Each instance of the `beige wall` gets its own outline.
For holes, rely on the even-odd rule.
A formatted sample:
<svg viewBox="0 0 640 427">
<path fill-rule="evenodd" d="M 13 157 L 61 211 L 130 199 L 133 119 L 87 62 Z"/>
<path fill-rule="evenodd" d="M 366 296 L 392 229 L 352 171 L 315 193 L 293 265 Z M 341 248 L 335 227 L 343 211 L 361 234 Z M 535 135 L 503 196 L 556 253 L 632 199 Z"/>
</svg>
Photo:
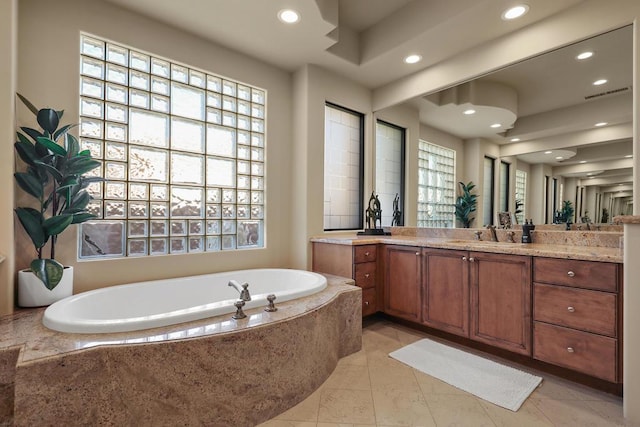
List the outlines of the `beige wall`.
<svg viewBox="0 0 640 427">
<path fill-rule="evenodd" d="M 13 151 L 15 116 L 16 62 L 17 32 L 17 0 L 5 0 L 0 3 L 0 149 L 3 153 L 0 157 L 0 201 L 4 202 L 0 204 L 0 256 L 6 257 L 5 261 L 0 264 L 0 316 L 12 312 L 14 304 L 14 222 L 13 203 L 14 193 L 13 170 Z"/>
<path fill-rule="evenodd" d="M 78 107 L 79 33 L 84 31 L 224 76 L 266 89 L 268 98 L 267 183 L 268 195 L 266 201 L 267 228 L 266 248 L 240 251 L 77 262 L 76 257 L 76 230 L 64 233 L 59 240 L 57 258 L 66 265 L 75 265 L 75 292 L 116 284 L 150 279 L 174 277 L 235 269 L 261 267 L 289 267 L 290 260 L 291 191 L 292 159 L 289 153 L 292 147 L 291 126 L 291 75 L 282 70 L 101 1 L 93 0 L 20 0 L 19 5 L 19 21 L 18 90 L 39 107 L 48 106 L 65 109 L 68 120 L 78 121 Z M 18 247 L 17 268 L 24 268 L 32 258 L 25 233 L 21 229 L 18 235 Z M 19 107 L 18 123 L 33 123 L 33 116 L 23 107 Z M 2 170 L 0 189 L 12 185 L 12 178 Z M 7 144 L 0 159 L 13 159 L 13 154 Z M 5 288 L 2 299 L 11 295 Z M 1 13 L 3 21 L 8 14 Z M 2 128 L 13 128 L 12 124 Z M 8 215 L 3 210 L 0 215 Z M 6 9 L 6 2 L 1 6 Z"/>
<path fill-rule="evenodd" d="M 314 65 L 307 65 L 294 73 L 294 104 L 295 118 L 306 114 L 303 119 L 292 123 L 294 139 L 292 156 L 295 160 L 292 177 L 293 186 L 290 208 L 294 211 L 293 226 L 290 230 L 292 268 L 311 268 L 311 250 L 310 237 L 324 234 L 323 224 L 324 170 L 324 103 L 329 102 L 365 114 L 364 132 L 365 146 L 365 174 L 364 195 L 370 194 L 373 186 L 372 168 L 373 162 L 373 144 L 375 128 L 371 106 L 371 94 L 370 90 L 342 77 Z M 299 202 L 305 205 L 298 208 Z M 304 218 L 297 217 L 304 214 Z"/>
</svg>

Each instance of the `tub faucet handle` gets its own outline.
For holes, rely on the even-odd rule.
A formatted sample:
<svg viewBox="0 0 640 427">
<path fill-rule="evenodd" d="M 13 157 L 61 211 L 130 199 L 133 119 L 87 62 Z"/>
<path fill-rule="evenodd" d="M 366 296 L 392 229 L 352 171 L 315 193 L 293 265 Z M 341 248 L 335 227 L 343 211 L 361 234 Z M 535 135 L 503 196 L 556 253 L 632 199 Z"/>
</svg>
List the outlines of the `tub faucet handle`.
<svg viewBox="0 0 640 427">
<path fill-rule="evenodd" d="M 235 302 L 234 305 L 237 309 L 235 314 L 231 317 L 234 319 L 242 319 L 247 317 L 247 316 L 243 311 L 242 307 L 245 305 L 245 301 L 240 299 Z"/>
<path fill-rule="evenodd" d="M 276 308 L 274 302 L 274 301 L 276 298 L 277 297 L 273 294 L 269 294 L 267 297 L 267 299 L 269 302 L 268 306 L 264 309 L 264 311 L 269 312 L 274 312 L 278 310 L 277 306 Z"/>
<path fill-rule="evenodd" d="M 249 285 L 249 284 L 245 282 L 246 283 L 242 284 L 242 290 L 240 293 L 240 299 L 244 301 L 251 301 L 251 297 L 248 289 Z"/>
</svg>

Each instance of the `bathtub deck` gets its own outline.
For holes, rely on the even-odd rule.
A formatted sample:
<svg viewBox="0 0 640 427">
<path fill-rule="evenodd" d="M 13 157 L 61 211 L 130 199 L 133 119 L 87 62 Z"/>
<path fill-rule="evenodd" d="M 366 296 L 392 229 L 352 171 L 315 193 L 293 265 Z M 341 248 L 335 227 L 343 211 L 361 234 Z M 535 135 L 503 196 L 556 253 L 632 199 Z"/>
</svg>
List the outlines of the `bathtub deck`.
<svg viewBox="0 0 640 427">
<path fill-rule="evenodd" d="M 9 391 L 15 391 L 15 402 L 0 402 L 0 408 L 15 407 L 15 414 L 0 414 L 0 423 L 12 415 L 17 426 L 39 421 L 28 417 L 30 402 L 42 396 L 55 396 L 56 383 L 64 383 L 77 376 L 88 376 L 79 383 L 99 383 L 102 376 L 112 376 L 124 359 L 134 373 L 141 369 L 142 380 L 152 382 L 154 388 L 166 380 L 157 373 L 167 371 L 161 367 L 148 366 L 157 370 L 153 373 L 146 372 L 144 367 L 162 360 L 157 353 L 170 360 L 173 354 L 165 354 L 169 348 L 180 353 L 174 363 L 182 357 L 198 364 L 204 354 L 217 354 L 218 360 L 214 365 L 201 364 L 204 371 L 224 368 L 224 372 L 233 373 L 236 366 L 245 362 L 250 366 L 247 375 L 256 376 L 250 382 L 260 383 L 265 372 L 273 371 L 276 376 L 274 385 L 278 390 L 283 387 L 278 376 L 278 352 L 286 361 L 290 356 L 287 350 L 289 343 L 295 350 L 297 341 L 301 340 L 298 351 L 305 353 L 303 341 L 307 339 L 316 342 L 321 348 L 325 336 L 335 343 L 326 344 L 329 350 L 323 358 L 310 360 L 309 372 L 300 373 L 311 378 L 297 395 L 284 391 L 293 403 L 312 391 L 315 383 L 320 384 L 333 370 L 338 358 L 359 350 L 361 345 L 361 291 L 353 285 L 353 280 L 327 275 L 328 285 L 326 289 L 316 294 L 280 304 L 275 300 L 279 311 L 268 313 L 259 308 L 246 311 L 247 319 L 235 320 L 226 315 L 170 326 L 140 331 L 103 334 L 68 334 L 50 330 L 41 325 L 44 308 L 20 310 L 13 315 L 0 318 L 0 395 L 9 396 Z M 181 378 L 183 385 L 190 387 L 200 384 L 202 380 L 192 366 L 180 375 L 195 375 L 187 380 Z M 245 383 L 240 370 L 229 378 L 225 375 L 224 381 L 231 380 L 227 387 Z M 254 353 L 264 351 L 266 366 L 255 366 Z M 107 417 L 121 410 L 110 404 L 98 411 Z M 242 352 L 225 357 L 216 352 L 224 346 Z M 246 331 L 256 342 L 244 342 L 236 332 Z M 212 394 L 202 390 L 213 386 L 203 383 L 198 393 Z M 275 402 L 269 413 L 282 410 Z M 73 394 L 75 385 L 69 383 L 66 391 Z M 68 405 L 71 396 L 58 396 Z M 99 395 L 94 397 L 98 403 L 108 396 Z M 168 343 L 164 347 L 153 344 Z M 90 390 L 78 390 L 83 394 Z M 324 326 L 336 323 L 330 328 Z M 296 324 L 300 329 L 292 329 Z M 238 425 L 246 424 L 240 420 Z"/>
</svg>

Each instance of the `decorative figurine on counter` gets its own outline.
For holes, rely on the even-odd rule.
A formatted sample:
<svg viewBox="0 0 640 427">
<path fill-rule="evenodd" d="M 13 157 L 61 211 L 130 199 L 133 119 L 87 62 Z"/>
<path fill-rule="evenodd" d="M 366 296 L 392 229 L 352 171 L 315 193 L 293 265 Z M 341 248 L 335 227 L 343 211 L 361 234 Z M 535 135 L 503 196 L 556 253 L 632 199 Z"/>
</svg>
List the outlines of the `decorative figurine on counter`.
<svg viewBox="0 0 640 427">
<path fill-rule="evenodd" d="M 357 234 L 361 235 L 380 235 L 384 234 L 384 229 L 383 231 L 381 222 L 382 218 L 382 211 L 380 201 L 377 195 L 373 191 L 368 203 L 368 207 L 365 211 L 365 215 L 366 219 L 367 227 L 364 231 Z"/>
<path fill-rule="evenodd" d="M 391 226 L 402 226 L 402 213 L 399 209 L 399 195 L 397 192 L 393 202 L 393 216 L 391 224 Z"/>
</svg>

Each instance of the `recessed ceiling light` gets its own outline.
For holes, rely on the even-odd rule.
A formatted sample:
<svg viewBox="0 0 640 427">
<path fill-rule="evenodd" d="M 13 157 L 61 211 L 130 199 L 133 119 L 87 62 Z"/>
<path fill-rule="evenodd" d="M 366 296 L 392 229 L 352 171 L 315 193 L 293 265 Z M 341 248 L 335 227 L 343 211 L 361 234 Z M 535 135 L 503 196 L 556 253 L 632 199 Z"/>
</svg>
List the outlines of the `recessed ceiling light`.
<svg viewBox="0 0 640 427">
<path fill-rule="evenodd" d="M 521 5 L 518 5 L 513 7 L 506 10 L 502 13 L 502 19 L 505 20 L 510 20 L 518 18 L 522 16 L 528 12 L 529 8 L 529 6 L 525 4 Z"/>
<path fill-rule="evenodd" d="M 587 176 L 589 176 L 593 175 L 593 173 L 587 173 Z"/>
<path fill-rule="evenodd" d="M 601 122 L 597 123 L 594 126 L 596 127 L 600 127 L 605 126 L 609 123 L 605 122 Z"/>
<path fill-rule="evenodd" d="M 589 51 L 585 51 L 576 56 L 576 59 L 581 60 L 587 59 L 593 56 L 593 52 Z"/>
<path fill-rule="evenodd" d="M 626 158 L 633 158 L 633 155 L 625 155 L 627 156 L 623 156 Z"/>
<path fill-rule="evenodd" d="M 587 163 L 587 161 L 585 160 L 583 160 L 578 163 L 583 164 Z"/>
<path fill-rule="evenodd" d="M 589 179 L 593 179 L 596 177 L 593 176 L 589 176 Z"/>
<path fill-rule="evenodd" d="M 601 79 L 594 81 L 593 84 L 594 85 L 598 86 L 607 83 L 608 80 L 606 79 Z"/>
<path fill-rule="evenodd" d="M 509 141 L 513 142 L 517 142 L 520 141 L 520 138 L 513 138 Z"/>
<path fill-rule="evenodd" d="M 414 64 L 420 61 L 422 58 L 420 55 L 416 54 L 411 54 L 404 58 L 404 62 L 408 64 Z"/>
<path fill-rule="evenodd" d="M 562 156 L 558 156 L 554 158 L 557 160 L 561 160 L 564 158 Z"/>
<path fill-rule="evenodd" d="M 472 115 L 476 113 L 476 110 L 472 109 L 468 109 L 463 112 L 463 114 L 468 115 Z"/>
<path fill-rule="evenodd" d="M 497 128 L 501 127 L 501 124 L 500 123 L 497 123 L 493 124 L 489 127 L 493 128 Z"/>
<path fill-rule="evenodd" d="M 288 24 L 292 24 L 297 22 L 301 19 L 299 13 L 291 9 L 284 9 L 279 11 L 277 16 L 280 21 Z"/>
<path fill-rule="evenodd" d="M 544 154 L 552 154 L 552 151 L 545 151 Z"/>
</svg>

